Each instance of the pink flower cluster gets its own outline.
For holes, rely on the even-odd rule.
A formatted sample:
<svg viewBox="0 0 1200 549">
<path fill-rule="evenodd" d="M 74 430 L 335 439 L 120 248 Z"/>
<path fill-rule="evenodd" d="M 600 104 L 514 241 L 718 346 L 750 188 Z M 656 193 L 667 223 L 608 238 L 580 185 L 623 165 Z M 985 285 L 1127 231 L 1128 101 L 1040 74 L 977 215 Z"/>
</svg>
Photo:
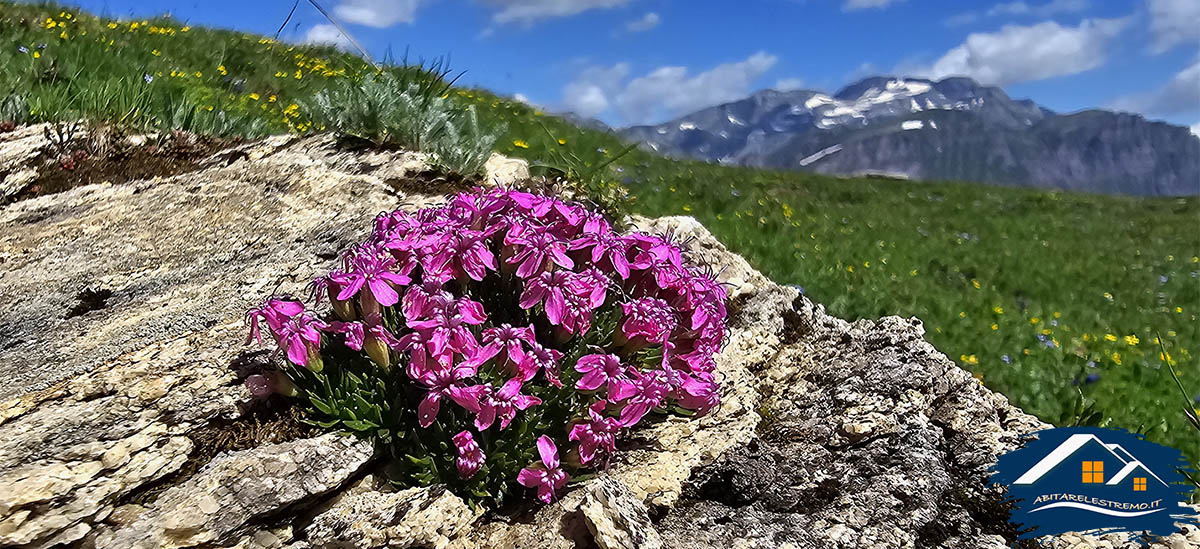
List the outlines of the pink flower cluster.
<svg viewBox="0 0 1200 549">
<path fill-rule="evenodd" d="M 446 416 L 443 406 L 453 406 L 472 420 L 452 438 L 459 476 L 470 479 L 488 460 L 481 435 L 489 430 L 504 431 L 524 414 L 544 404 L 540 397 L 570 391 L 581 393 L 587 405 L 560 420 L 561 430 L 544 433 L 535 444 L 540 460 L 519 472 L 518 483 L 536 489 L 540 500 L 550 502 L 567 482 L 566 463 L 587 467 L 605 466 L 616 451 L 617 434 L 641 422 L 651 410 L 675 405 L 704 415 L 720 402 L 713 361 L 725 334 L 725 293 L 713 277 L 686 261 L 680 248 L 664 237 L 637 233 L 620 236 L 605 219 L 579 205 L 544 196 L 508 190 L 479 190 L 454 196 L 446 205 L 410 213 L 400 210 L 377 217 L 371 236 L 343 256 L 341 268 L 314 281 L 315 307 L 327 295 L 334 315 L 323 319 L 297 301 L 274 298 L 249 313 L 252 337 L 258 338 L 263 323 L 291 364 L 318 372 L 326 366 L 321 347 L 338 342 L 367 355 L 383 375 L 402 375 L 417 391 L 416 419 L 423 430 Z M 578 458 L 559 462 L 559 445 Z"/>
</svg>

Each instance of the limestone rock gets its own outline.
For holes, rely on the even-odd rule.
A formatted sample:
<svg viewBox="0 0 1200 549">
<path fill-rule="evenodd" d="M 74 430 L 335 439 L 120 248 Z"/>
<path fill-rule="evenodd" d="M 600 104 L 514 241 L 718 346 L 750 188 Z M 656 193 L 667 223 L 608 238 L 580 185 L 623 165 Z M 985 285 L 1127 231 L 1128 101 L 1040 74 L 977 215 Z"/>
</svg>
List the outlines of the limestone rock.
<svg viewBox="0 0 1200 549">
<path fill-rule="evenodd" d="M 530 178 L 529 163 L 522 159 L 505 157 L 494 152 L 485 163 L 485 181 L 488 185 L 499 186 L 509 186 L 519 181 Z"/>
<path fill-rule="evenodd" d="M 131 494 L 178 471 L 193 450 L 190 434 L 214 419 L 239 416 L 238 402 L 248 397 L 229 367 L 245 352 L 242 314 L 284 281 L 297 292 L 365 228 L 375 214 L 406 202 L 418 207 L 430 197 L 405 198 L 363 165 L 367 161 L 337 147 L 328 136 L 301 140 L 282 135 L 214 155 L 201 171 L 171 178 L 118 185 L 91 185 L 0 207 L 0 326 L 0 398 L 10 399 L 0 403 L 0 544 L 42 544 L 54 539 L 67 542 L 87 534 Z M 39 148 L 40 126 L 9 133 L 0 145 L 11 159 L 13 138 L 27 151 Z M 394 153 L 395 164 L 416 168 L 414 153 Z"/>
<path fill-rule="evenodd" d="M 19 128 L 12 132 L 0 134 L 0 203 L 19 192 L 29 183 L 37 178 L 38 172 L 34 162 L 50 144 L 44 136 L 44 130 L 50 126 L 46 124 L 38 124 Z"/>
<path fill-rule="evenodd" d="M 315 516 L 304 530 L 307 541 L 317 547 L 340 548 L 390 548 L 431 547 L 441 549 L 460 534 L 478 515 L 459 498 L 442 487 L 414 488 L 398 492 L 367 491 L 339 498 L 326 510 Z"/>
<path fill-rule="evenodd" d="M 660 537 L 650 519 L 647 508 L 620 482 L 603 475 L 589 486 L 580 507 L 590 532 L 601 549 L 661 549 L 663 545 Z"/>
<path fill-rule="evenodd" d="M 225 454 L 218 457 L 185 482 L 166 491 L 131 524 L 102 532 L 94 538 L 96 549 L 195 547 L 199 545 L 232 541 L 253 520 L 314 498 L 338 488 L 360 470 L 372 457 L 373 449 L 368 442 L 332 432 L 314 439 L 304 439 Z"/>
</svg>

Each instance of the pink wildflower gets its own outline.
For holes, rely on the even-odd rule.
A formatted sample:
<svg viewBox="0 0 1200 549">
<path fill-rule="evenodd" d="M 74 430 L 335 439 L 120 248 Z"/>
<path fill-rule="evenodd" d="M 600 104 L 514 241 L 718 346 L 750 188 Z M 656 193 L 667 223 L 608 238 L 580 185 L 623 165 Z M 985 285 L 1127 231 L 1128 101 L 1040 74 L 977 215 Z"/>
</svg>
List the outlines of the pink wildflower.
<svg viewBox="0 0 1200 549">
<path fill-rule="evenodd" d="M 560 467 L 558 450 L 554 443 L 548 436 L 543 435 L 537 439 L 537 446 L 541 462 L 522 469 L 518 475 L 518 482 L 524 486 L 537 489 L 538 497 L 543 503 L 549 504 L 555 499 L 556 495 L 567 483 L 569 476 Z"/>
<path fill-rule="evenodd" d="M 485 455 L 470 431 L 463 430 L 454 436 L 453 440 L 458 456 L 456 460 L 456 466 L 461 477 L 465 479 L 474 476 L 481 468 L 485 460 Z"/>
<path fill-rule="evenodd" d="M 590 421 L 580 421 L 573 424 L 568 437 L 570 441 L 579 441 L 579 454 L 581 464 L 586 465 L 593 461 L 597 456 L 598 451 L 603 451 L 608 457 L 616 453 L 615 437 L 622 424 L 615 418 L 606 417 L 602 415 L 606 405 L 602 400 L 592 404 L 588 410 Z"/>
</svg>

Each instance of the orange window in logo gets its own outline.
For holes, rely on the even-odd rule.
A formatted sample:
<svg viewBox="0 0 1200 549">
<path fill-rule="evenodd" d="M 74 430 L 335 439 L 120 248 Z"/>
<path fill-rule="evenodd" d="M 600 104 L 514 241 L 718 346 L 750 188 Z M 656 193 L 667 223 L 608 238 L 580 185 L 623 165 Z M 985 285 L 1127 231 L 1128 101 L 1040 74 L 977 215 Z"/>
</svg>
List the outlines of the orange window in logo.
<svg viewBox="0 0 1200 549">
<path fill-rule="evenodd" d="M 1146 491 L 1146 487 L 1147 487 L 1146 483 L 1147 479 L 1144 477 L 1134 477 L 1134 491 Z"/>
<path fill-rule="evenodd" d="M 1082 483 L 1104 483 L 1103 465 L 1103 461 L 1082 461 Z"/>
</svg>

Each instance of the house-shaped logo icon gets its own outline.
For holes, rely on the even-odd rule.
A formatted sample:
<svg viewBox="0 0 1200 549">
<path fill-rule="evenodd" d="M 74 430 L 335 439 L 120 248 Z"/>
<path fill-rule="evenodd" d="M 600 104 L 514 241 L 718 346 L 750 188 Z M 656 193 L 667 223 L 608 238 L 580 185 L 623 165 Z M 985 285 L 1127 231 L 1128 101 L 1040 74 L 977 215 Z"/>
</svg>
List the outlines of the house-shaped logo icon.
<svg viewBox="0 0 1200 549">
<path fill-rule="evenodd" d="M 1142 492 L 1155 493 L 1160 490 L 1151 488 L 1171 488 L 1166 482 L 1119 444 L 1107 444 L 1094 434 L 1081 433 L 1070 436 L 1013 482 L 1014 485 L 1032 485 L 1061 468 L 1061 476 L 1077 475 L 1080 484 L 1092 489 L 1099 485 L 1122 488 L 1129 492 Z M 1137 511 L 1121 511 L 1074 501 L 1056 501 L 1036 507 L 1030 511 L 1068 507 L 1117 516 L 1136 516 L 1165 511 L 1162 507 Z M 1109 491 L 1107 495 L 1119 495 Z"/>
<path fill-rule="evenodd" d="M 993 469 L 993 479 L 1008 488 L 1009 497 L 1016 504 L 1011 521 L 1033 530 L 1022 537 L 1098 529 L 1138 532 L 1148 531 L 1163 535 L 1176 531 L 1176 521 L 1189 521 L 1190 509 L 1181 505 L 1188 490 L 1178 469 L 1188 466 L 1179 451 L 1152 443 L 1124 431 L 1080 427 L 1043 430 L 1034 434 L 1024 448 L 1002 455 Z"/>
</svg>

